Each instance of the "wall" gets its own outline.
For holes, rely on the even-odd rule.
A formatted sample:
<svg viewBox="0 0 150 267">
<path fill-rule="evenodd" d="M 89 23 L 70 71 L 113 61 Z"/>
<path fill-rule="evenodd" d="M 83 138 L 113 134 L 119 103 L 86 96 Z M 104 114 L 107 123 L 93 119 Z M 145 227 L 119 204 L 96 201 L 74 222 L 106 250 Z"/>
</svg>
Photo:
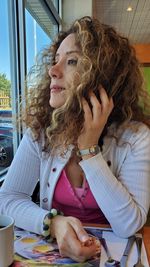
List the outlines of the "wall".
<svg viewBox="0 0 150 267">
<path fill-rule="evenodd" d="M 143 63 L 150 63 L 150 44 L 135 44 L 134 47 L 136 51 L 137 56 L 140 62 Z"/>
</svg>

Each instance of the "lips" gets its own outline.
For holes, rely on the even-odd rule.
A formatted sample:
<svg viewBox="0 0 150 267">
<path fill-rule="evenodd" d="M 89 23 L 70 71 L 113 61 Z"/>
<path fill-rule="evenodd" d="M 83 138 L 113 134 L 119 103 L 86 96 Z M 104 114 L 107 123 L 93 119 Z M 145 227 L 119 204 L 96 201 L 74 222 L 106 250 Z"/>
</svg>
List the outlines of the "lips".
<svg viewBox="0 0 150 267">
<path fill-rule="evenodd" d="M 63 87 L 61 87 L 57 85 L 54 85 L 50 87 L 51 92 L 57 92 L 55 93 L 60 92 L 66 89 Z"/>
</svg>

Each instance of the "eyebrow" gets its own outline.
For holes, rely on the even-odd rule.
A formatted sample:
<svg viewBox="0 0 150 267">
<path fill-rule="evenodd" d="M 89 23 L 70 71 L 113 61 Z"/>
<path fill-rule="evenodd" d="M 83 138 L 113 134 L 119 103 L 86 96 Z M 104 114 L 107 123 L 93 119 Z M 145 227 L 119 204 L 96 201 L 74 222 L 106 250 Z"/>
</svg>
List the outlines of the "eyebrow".
<svg viewBox="0 0 150 267">
<path fill-rule="evenodd" d="M 78 50 L 70 50 L 72 51 L 68 51 L 67 50 L 66 55 L 69 55 L 73 53 L 78 53 L 78 54 L 82 53 Z M 59 53 L 58 53 L 54 56 L 57 57 L 59 56 Z"/>
</svg>

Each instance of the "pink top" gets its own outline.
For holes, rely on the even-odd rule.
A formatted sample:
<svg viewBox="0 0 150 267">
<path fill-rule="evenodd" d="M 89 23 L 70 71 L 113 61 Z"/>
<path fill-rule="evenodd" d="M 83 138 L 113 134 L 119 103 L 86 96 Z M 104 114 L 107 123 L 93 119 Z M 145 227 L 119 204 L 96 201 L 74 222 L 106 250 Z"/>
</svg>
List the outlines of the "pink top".
<svg viewBox="0 0 150 267">
<path fill-rule="evenodd" d="M 100 223 L 104 224 L 108 223 L 108 222 L 104 215 L 97 204 L 97 203 L 91 191 L 87 181 L 85 179 L 82 188 L 73 188 L 68 179 L 66 175 L 65 169 L 64 171 L 63 169 L 60 176 L 55 189 L 53 198 L 52 207 L 62 211 L 63 212 L 65 216 L 72 216 L 77 218 L 81 220 L 81 222 L 86 223 Z"/>
</svg>

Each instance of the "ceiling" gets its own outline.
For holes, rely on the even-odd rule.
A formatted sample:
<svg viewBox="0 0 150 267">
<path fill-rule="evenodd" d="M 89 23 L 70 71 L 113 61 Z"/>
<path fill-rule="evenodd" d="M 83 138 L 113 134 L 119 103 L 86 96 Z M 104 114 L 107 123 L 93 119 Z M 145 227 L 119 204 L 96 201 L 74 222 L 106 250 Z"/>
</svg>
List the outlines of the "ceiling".
<svg viewBox="0 0 150 267">
<path fill-rule="evenodd" d="M 118 31 L 130 39 L 132 43 L 137 44 L 150 44 L 150 0 L 93 0 L 93 13 L 94 17 L 98 18 L 101 22 L 114 26 Z M 128 13 L 127 9 L 130 5 L 132 7 L 132 11 Z"/>
</svg>

